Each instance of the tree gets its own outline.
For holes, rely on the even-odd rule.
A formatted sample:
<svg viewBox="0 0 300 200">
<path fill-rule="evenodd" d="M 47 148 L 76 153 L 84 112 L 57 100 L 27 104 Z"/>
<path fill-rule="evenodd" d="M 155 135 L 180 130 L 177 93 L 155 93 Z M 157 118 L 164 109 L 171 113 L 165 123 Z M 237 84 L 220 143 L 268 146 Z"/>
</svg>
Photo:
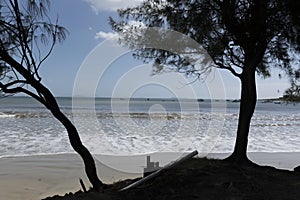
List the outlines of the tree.
<svg viewBox="0 0 300 200">
<path fill-rule="evenodd" d="M 214 63 L 213 67 L 230 71 L 233 75 L 239 79 L 241 83 L 241 98 L 236 141 L 234 150 L 228 160 L 239 163 L 249 163 L 247 156 L 247 149 L 250 124 L 255 108 L 257 99 L 256 86 L 256 74 L 265 77 L 269 77 L 271 68 L 278 67 L 289 73 L 293 71 L 294 54 L 299 52 L 297 40 L 299 37 L 296 25 L 299 21 L 295 20 L 295 16 L 291 10 L 293 4 L 299 5 L 298 1 L 292 0 L 288 1 L 270 0 L 200 0 L 196 1 L 182 0 L 150 0 L 144 2 L 138 6 L 118 11 L 120 18 L 118 22 L 110 17 L 110 23 L 113 29 L 124 36 L 120 37 L 120 42 L 127 45 L 135 51 L 134 56 L 145 61 L 154 60 L 154 71 L 159 72 L 166 68 L 199 76 L 203 72 L 196 67 L 195 62 L 187 61 L 184 56 L 176 55 L 166 51 L 157 49 L 146 49 L 141 45 L 137 45 L 135 38 L 128 35 L 138 32 L 135 29 L 146 27 L 157 27 L 166 28 L 180 32 L 190 37 L 199 43 L 208 53 L 211 57 Z M 138 27 L 135 25 L 138 23 L 143 25 Z M 143 35 L 142 40 L 148 37 Z M 130 33 L 130 29 L 135 31 Z M 133 24 L 132 21 L 138 21 Z"/>
<path fill-rule="evenodd" d="M 75 127 L 72 123 L 61 111 L 54 96 L 47 87 L 42 84 L 42 78 L 39 74 L 39 69 L 52 52 L 54 47 L 58 42 L 62 42 L 66 37 L 67 31 L 64 27 L 58 25 L 56 20 L 55 24 L 51 23 L 48 13 L 50 4 L 50 0 L 30 0 L 26 1 L 10 0 L 5 0 L 0 3 L 0 66 L 1 72 L 0 87 L 2 95 L 7 95 L 19 93 L 27 94 L 45 106 L 53 115 L 67 130 L 70 142 L 72 147 L 81 157 L 85 165 L 86 174 L 94 189 L 99 190 L 105 185 L 99 179 L 96 172 L 96 168 L 94 160 L 87 148 L 82 143 Z"/>
<path fill-rule="evenodd" d="M 283 97 L 287 100 L 290 101 L 300 101 L 300 62 L 296 63 L 298 62 L 294 63 L 295 67 L 295 69 L 290 71 L 289 72 L 291 87 L 286 90 Z M 288 0 L 288 8 L 290 11 L 294 25 L 294 28 L 297 33 L 298 37 L 294 38 L 294 42 L 298 44 L 298 51 L 300 47 L 300 15 L 299 11 L 300 9 L 300 5 L 299 1 L 295 0 Z"/>
<path fill-rule="evenodd" d="M 294 32 L 295 30 L 297 34 L 295 38 L 292 39 L 294 39 L 293 43 L 294 42 L 298 43 L 298 51 L 300 47 L 299 43 L 300 45 L 300 12 L 299 14 L 300 5 L 299 1 L 295 0 L 287 0 L 287 3 L 289 11 L 291 15 L 294 26 Z"/>
<path fill-rule="evenodd" d="M 300 86 L 293 82 L 291 83 L 291 87 L 285 91 L 284 95 L 283 96 L 284 99 L 288 101 L 300 101 Z"/>
</svg>

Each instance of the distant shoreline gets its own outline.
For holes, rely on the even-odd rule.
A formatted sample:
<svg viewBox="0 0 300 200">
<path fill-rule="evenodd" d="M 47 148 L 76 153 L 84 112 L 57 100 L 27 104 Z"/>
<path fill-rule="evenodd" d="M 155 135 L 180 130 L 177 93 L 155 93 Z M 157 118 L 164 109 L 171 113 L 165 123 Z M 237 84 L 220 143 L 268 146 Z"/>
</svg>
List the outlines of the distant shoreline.
<svg viewBox="0 0 300 200">
<path fill-rule="evenodd" d="M 136 102 L 145 103 L 152 103 L 150 104 L 159 103 L 163 104 L 166 103 L 171 103 L 178 104 L 186 102 L 184 103 L 198 103 L 199 105 L 202 103 L 206 104 L 207 103 L 217 102 L 224 103 L 235 103 L 239 104 L 240 103 L 240 99 L 204 99 L 200 98 L 196 99 L 187 99 L 181 98 L 183 99 L 169 98 L 159 98 L 155 97 L 143 98 L 137 97 L 131 98 L 113 97 L 115 98 L 105 97 L 55 97 L 59 103 L 62 103 L 62 101 L 72 102 L 76 104 L 89 103 L 94 103 L 92 102 L 98 103 L 103 102 L 110 103 L 108 102 L 115 103 L 119 102 L 122 103 Z M 267 98 L 257 99 L 257 102 L 259 103 L 286 104 L 296 104 L 300 103 L 300 98 L 295 98 L 280 97 L 276 98 Z M 25 96 L 9 96 L 11 97 L 6 97 L 0 98 L 0 105 L 1 103 L 2 102 L 9 101 L 9 99 L 22 99 L 22 97 L 25 101 L 30 100 L 36 101 L 31 97 Z"/>
<path fill-rule="evenodd" d="M 81 97 L 61 96 L 57 96 L 54 98 L 61 99 L 73 99 L 71 98 L 80 99 L 87 99 L 106 100 L 123 100 L 152 101 L 181 101 L 179 100 L 188 101 L 195 101 L 195 100 L 199 102 L 208 101 L 219 101 L 236 102 L 240 102 L 240 99 L 236 99 L 232 98 L 228 99 L 208 99 L 204 98 L 192 99 L 185 99 L 183 98 L 179 99 L 171 97 L 162 98 L 154 97 L 135 97 L 131 98 L 115 97 L 114 98 L 108 97 Z M 270 102 L 278 101 L 291 102 L 300 102 L 300 97 L 291 98 L 285 97 L 279 97 L 277 98 L 261 98 L 257 99 L 257 101 Z M 8 96 L 10 97 L 1 97 L 3 98 L 27 98 L 31 99 L 33 97 L 25 96 Z"/>
<path fill-rule="evenodd" d="M 296 97 L 292 98 L 288 97 L 278 97 L 280 98 L 266 99 L 261 99 L 258 101 L 263 101 L 263 103 L 267 103 L 269 102 L 276 103 L 280 104 L 278 103 L 300 103 L 300 97 Z"/>
</svg>

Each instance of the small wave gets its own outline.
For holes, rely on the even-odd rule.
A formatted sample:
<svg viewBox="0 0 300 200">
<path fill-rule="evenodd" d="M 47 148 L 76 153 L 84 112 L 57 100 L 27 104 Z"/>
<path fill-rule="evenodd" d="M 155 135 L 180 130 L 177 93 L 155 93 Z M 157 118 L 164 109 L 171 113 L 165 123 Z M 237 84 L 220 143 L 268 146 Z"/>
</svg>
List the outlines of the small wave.
<svg viewBox="0 0 300 200">
<path fill-rule="evenodd" d="M 59 152 L 55 153 L 57 152 L 49 153 L 31 153 L 25 154 L 27 153 L 23 154 L 14 154 L 0 155 L 0 159 L 5 158 L 11 158 L 26 157 L 41 156 L 50 156 L 54 155 L 52 156 L 59 155 L 68 155 L 66 154 L 78 155 L 74 152 L 70 151 L 66 151 L 64 152 Z"/>
<path fill-rule="evenodd" d="M 135 113 L 97 113 L 97 117 L 98 119 L 121 118 L 141 119 L 162 119 L 173 120 L 192 119 L 201 119 L 206 120 L 206 119 L 210 120 L 212 116 L 212 114 L 202 113 L 174 113 L 151 113 L 137 112 Z M 85 117 L 89 115 L 84 114 L 78 115 L 78 114 L 75 116 L 80 117 Z"/>
<path fill-rule="evenodd" d="M 12 118 L 16 116 L 15 114 L 2 113 L 1 111 L 0 116 L 0 118 Z"/>
<path fill-rule="evenodd" d="M 17 113 L 19 114 L 15 114 L 15 118 L 48 118 L 49 116 L 49 114 L 45 113 Z"/>
<path fill-rule="evenodd" d="M 269 126 L 273 127 L 277 127 L 290 126 L 300 126 L 300 124 L 296 124 L 284 123 L 277 123 L 273 124 L 254 124 L 250 126 L 257 127 L 271 127 Z"/>
<path fill-rule="evenodd" d="M 174 112 L 158 113 L 160 112 L 154 113 L 137 112 L 123 113 L 122 113 L 100 112 L 96 114 L 96 116 L 99 120 L 104 119 L 147 119 L 145 120 L 154 119 L 160 119 L 165 120 L 163 119 L 170 120 L 211 120 L 215 118 L 225 117 L 225 115 L 218 113 L 207 113 L 203 112 L 199 113 L 184 113 Z M 94 117 L 95 113 L 87 113 L 81 112 L 83 113 L 76 113 L 72 115 L 73 117 L 85 119 Z"/>
<path fill-rule="evenodd" d="M 50 117 L 50 114 L 45 112 L 43 112 L 29 113 L 31 112 L 25 113 L 26 112 L 22 113 L 6 112 L 0 112 L 0 118 L 19 118 L 17 119 L 22 118 L 46 118 Z"/>
</svg>

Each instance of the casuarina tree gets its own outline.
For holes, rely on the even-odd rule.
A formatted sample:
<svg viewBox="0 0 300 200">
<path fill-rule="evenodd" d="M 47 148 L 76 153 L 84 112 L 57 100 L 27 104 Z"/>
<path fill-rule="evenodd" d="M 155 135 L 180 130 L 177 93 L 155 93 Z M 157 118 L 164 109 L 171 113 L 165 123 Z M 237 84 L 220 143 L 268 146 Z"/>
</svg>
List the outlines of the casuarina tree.
<svg viewBox="0 0 300 200">
<path fill-rule="evenodd" d="M 236 140 L 234 150 L 230 157 L 227 159 L 237 163 L 249 163 L 247 156 L 247 149 L 249 132 L 251 119 L 254 113 L 257 99 L 256 84 L 256 76 L 269 77 L 271 69 L 277 67 L 284 70 L 289 74 L 294 71 L 294 67 L 299 50 L 298 45 L 299 37 L 295 12 L 293 9 L 295 5 L 299 7 L 298 1 L 260 0 L 199 0 L 195 1 L 185 0 L 151 0 L 142 2 L 139 6 L 118 10 L 119 18 L 117 19 L 110 18 L 110 23 L 114 30 L 120 34 L 120 42 L 128 46 L 134 50 L 134 56 L 146 62 L 154 60 L 154 71 L 157 73 L 162 72 L 166 69 L 185 73 L 188 75 L 193 74 L 199 77 L 202 73 L 210 70 L 201 70 L 196 66 L 197 60 L 190 59 L 188 60 L 183 56 L 159 49 L 145 48 L 136 42 L 137 37 L 131 37 L 130 34 L 136 34 L 141 29 L 148 27 L 158 27 L 162 29 L 170 29 L 185 34 L 200 44 L 207 52 L 213 61 L 212 67 L 227 70 L 240 80 L 241 86 L 241 98 Z M 147 34 L 138 36 L 140 40 L 147 39 Z"/>
<path fill-rule="evenodd" d="M 62 41 L 66 38 L 67 30 L 56 23 L 52 23 L 48 14 L 50 1 L 48 0 L 30 0 L 26 1 L 10 0 L 2 0 L 0 3 L 0 62 L 1 72 L 0 87 L 2 95 L 6 95 L 22 93 L 30 96 L 45 106 L 62 125 L 66 128 L 69 138 L 72 147 L 81 157 L 85 165 L 85 169 L 87 176 L 95 190 L 101 190 L 104 185 L 99 179 L 96 172 L 96 168 L 94 160 L 88 149 L 82 143 L 79 135 L 75 127 L 72 123 L 61 110 L 55 98 L 48 88 L 41 82 L 42 78 L 39 74 L 39 70 L 43 63 L 49 56 L 56 44 Z"/>
<path fill-rule="evenodd" d="M 300 101 L 300 63 L 298 62 L 299 63 L 295 63 L 295 67 L 294 69 L 289 71 L 290 81 L 291 83 L 291 87 L 286 90 L 284 94 L 284 99 L 292 101 Z M 299 13 L 300 6 L 300 2 L 296 0 L 288 0 L 288 8 L 290 11 L 294 25 L 294 29 L 297 33 L 297 37 L 293 38 L 294 42 L 298 44 L 298 51 L 300 48 L 300 11 Z"/>
</svg>

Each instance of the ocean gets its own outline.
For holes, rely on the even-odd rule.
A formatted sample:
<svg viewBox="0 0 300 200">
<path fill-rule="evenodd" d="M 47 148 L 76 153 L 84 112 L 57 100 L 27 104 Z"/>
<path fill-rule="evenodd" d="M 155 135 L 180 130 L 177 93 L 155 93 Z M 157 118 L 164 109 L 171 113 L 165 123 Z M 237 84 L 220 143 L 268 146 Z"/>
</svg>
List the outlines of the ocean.
<svg viewBox="0 0 300 200">
<path fill-rule="evenodd" d="M 182 152 L 196 150 L 205 153 L 212 152 L 216 153 L 225 152 L 232 152 L 235 140 L 237 125 L 239 103 L 228 100 L 187 100 L 165 99 L 119 99 L 99 98 L 93 99 L 79 98 L 72 104 L 72 98 L 57 98 L 62 111 L 75 123 L 83 142 L 93 154 L 116 155 L 134 155 L 157 152 Z M 0 157 L 24 155 L 74 153 L 69 143 L 66 130 L 42 105 L 28 97 L 7 97 L 0 99 Z M 251 124 L 248 151 L 253 152 L 300 152 L 300 104 L 288 104 L 281 102 L 267 102 L 259 99 Z"/>
</svg>

